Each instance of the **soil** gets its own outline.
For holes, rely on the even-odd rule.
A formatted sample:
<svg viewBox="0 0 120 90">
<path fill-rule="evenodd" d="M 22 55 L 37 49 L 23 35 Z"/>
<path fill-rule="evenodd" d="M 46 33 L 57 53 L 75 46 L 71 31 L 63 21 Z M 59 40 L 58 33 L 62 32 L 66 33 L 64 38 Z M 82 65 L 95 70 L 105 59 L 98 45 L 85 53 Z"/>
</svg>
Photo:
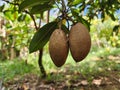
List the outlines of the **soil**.
<svg viewBox="0 0 120 90">
<path fill-rule="evenodd" d="M 89 80 L 85 80 L 87 79 L 79 73 L 66 73 L 66 74 L 63 72 L 56 73 L 54 72 L 50 74 L 52 79 L 42 79 L 38 76 L 33 74 L 30 74 L 26 75 L 20 79 L 15 77 L 13 81 L 10 81 L 4 84 L 5 87 L 9 88 L 9 90 L 120 90 L 120 74 L 118 74 L 118 71 L 111 71 L 110 73 L 109 71 L 109 76 L 105 75 L 107 76 L 100 76 L 94 77 L 94 79 L 90 81 Z M 54 75 L 59 75 L 59 74 L 63 75 L 63 79 L 54 79 Z M 77 78 L 72 77 L 74 76 L 77 76 Z"/>
</svg>

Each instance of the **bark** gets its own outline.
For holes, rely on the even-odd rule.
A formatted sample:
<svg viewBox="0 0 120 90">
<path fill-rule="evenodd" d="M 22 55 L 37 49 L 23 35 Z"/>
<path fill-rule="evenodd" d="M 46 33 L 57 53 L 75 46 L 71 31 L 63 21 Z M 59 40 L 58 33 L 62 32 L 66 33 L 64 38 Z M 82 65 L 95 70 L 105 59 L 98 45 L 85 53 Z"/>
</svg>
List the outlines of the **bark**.
<svg viewBox="0 0 120 90">
<path fill-rule="evenodd" d="M 16 53 L 13 46 L 12 48 L 11 46 L 10 51 L 10 60 L 14 60 L 12 59 L 16 58 Z"/>
<path fill-rule="evenodd" d="M 12 40 L 12 44 L 10 48 L 10 60 L 14 60 L 12 59 L 16 58 L 15 45 L 15 37 L 13 35 Z"/>
<path fill-rule="evenodd" d="M 1 49 L 0 52 L 0 60 L 4 60 L 8 59 L 8 56 L 7 49 Z"/>
</svg>

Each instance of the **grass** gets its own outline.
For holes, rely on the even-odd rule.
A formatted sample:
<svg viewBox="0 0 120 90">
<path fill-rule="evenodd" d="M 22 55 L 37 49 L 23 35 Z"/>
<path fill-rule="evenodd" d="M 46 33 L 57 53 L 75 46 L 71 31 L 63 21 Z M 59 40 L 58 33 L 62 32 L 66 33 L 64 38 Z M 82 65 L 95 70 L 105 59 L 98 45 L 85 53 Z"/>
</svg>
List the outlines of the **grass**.
<svg viewBox="0 0 120 90">
<path fill-rule="evenodd" d="M 106 57 L 110 55 L 119 55 L 120 49 L 120 48 L 111 48 L 113 47 L 109 48 L 101 48 L 93 47 L 91 51 L 92 54 L 91 55 L 95 54 L 97 56 L 102 57 Z"/>
<path fill-rule="evenodd" d="M 115 63 L 114 61 L 108 60 L 105 58 L 102 60 L 97 61 L 91 59 L 95 56 L 102 56 L 107 57 L 109 55 L 118 55 L 120 51 L 120 48 L 116 49 L 112 48 L 110 52 L 108 52 L 103 48 L 98 50 L 93 48 L 92 48 L 90 53 L 85 60 L 81 61 L 80 63 L 76 63 L 71 56 L 69 52 L 69 54 L 66 63 L 61 68 L 57 68 L 53 63 L 48 53 L 44 53 L 43 59 L 43 63 L 46 71 L 48 75 L 47 79 L 49 80 L 54 79 L 58 80 L 62 78 L 63 78 L 63 74 L 49 75 L 53 72 L 57 72 L 55 73 L 62 72 L 68 72 L 72 74 L 72 73 L 77 72 L 81 73 L 88 81 L 92 81 L 93 77 L 97 76 L 101 74 L 107 74 L 106 71 L 107 70 L 120 70 L 120 64 Z M 6 81 L 14 79 L 16 77 L 21 77 L 25 75 L 26 74 L 33 73 L 39 75 L 40 75 L 38 64 L 38 57 L 34 56 L 32 54 L 28 56 L 28 64 L 26 65 L 24 60 L 19 60 L 17 59 L 9 61 L 9 60 L 4 61 L 0 61 L 0 79 L 4 80 L 6 83 Z M 77 78 L 76 76 L 75 78 Z"/>
<path fill-rule="evenodd" d="M 4 61 L 0 62 L 0 79 L 4 80 L 5 81 L 12 79 L 16 76 L 20 76 L 20 77 L 25 74 L 30 73 L 34 72 L 32 71 L 36 69 L 34 65 L 30 64 L 27 64 L 27 66 L 23 60 L 14 59 L 16 60 L 8 61 L 9 60 L 2 62 Z"/>
</svg>

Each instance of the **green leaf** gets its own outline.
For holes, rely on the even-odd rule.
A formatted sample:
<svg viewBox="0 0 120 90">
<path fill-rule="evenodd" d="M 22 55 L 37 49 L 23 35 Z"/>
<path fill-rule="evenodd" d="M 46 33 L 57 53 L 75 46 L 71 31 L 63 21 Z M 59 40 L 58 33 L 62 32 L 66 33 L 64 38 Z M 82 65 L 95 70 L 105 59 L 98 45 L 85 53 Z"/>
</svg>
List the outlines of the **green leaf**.
<svg viewBox="0 0 120 90">
<path fill-rule="evenodd" d="M 114 22 L 116 19 L 113 14 L 109 14 L 109 15 Z"/>
<path fill-rule="evenodd" d="M 102 19 L 102 23 L 104 21 L 105 17 L 105 12 L 103 10 L 101 14 Z"/>
<path fill-rule="evenodd" d="M 40 28 L 34 35 L 30 43 L 29 50 L 30 53 L 34 52 L 44 47 L 44 46 L 48 41 L 53 31 L 57 28 L 57 24 L 59 23 L 56 22 L 51 22 L 47 24 Z"/>
<path fill-rule="evenodd" d="M 77 5 L 83 2 L 85 0 L 74 0 L 72 4 L 73 5 Z"/>
<path fill-rule="evenodd" d="M 111 18 L 114 22 L 116 19 L 114 16 L 114 14 L 109 12 L 108 14 Z"/>
<path fill-rule="evenodd" d="M 6 10 L 3 12 L 5 16 L 8 20 L 10 20 L 14 21 L 14 16 L 10 10 Z"/>
<path fill-rule="evenodd" d="M 79 17 L 78 22 L 80 22 L 86 26 L 89 31 L 90 29 L 90 23 L 88 21 L 81 17 Z"/>
<path fill-rule="evenodd" d="M 19 23 L 21 21 L 24 21 L 26 17 L 26 14 L 23 14 L 19 16 L 18 19 Z"/>
<path fill-rule="evenodd" d="M 71 12 L 74 17 L 78 17 L 79 15 L 79 11 L 77 9 L 71 8 Z"/>
<path fill-rule="evenodd" d="M 50 1 L 48 0 L 25 0 L 20 4 L 19 8 L 19 11 L 21 11 L 25 9 L 26 8 L 28 8 L 36 5 L 43 4 L 46 2 Z"/>
<path fill-rule="evenodd" d="M 5 5 L 1 5 L 3 6 L 0 6 L 0 12 L 2 12 L 4 8 Z"/>
<path fill-rule="evenodd" d="M 86 20 L 83 18 L 81 17 L 83 16 L 80 16 L 78 11 L 75 9 L 71 9 L 72 14 L 77 22 L 80 22 L 85 25 L 88 29 L 89 31 L 90 29 L 90 23 Z"/>
<path fill-rule="evenodd" d="M 114 25 L 113 32 L 114 32 L 118 33 L 119 31 L 119 29 L 120 25 L 116 25 L 115 27 Z"/>
<path fill-rule="evenodd" d="M 29 11 L 33 14 L 38 14 L 43 12 L 47 10 L 49 10 L 53 7 L 50 5 L 47 4 L 49 3 L 45 3 L 45 4 L 40 5 L 42 4 L 34 6 L 33 6 L 31 10 Z"/>
<path fill-rule="evenodd" d="M 64 25 L 63 24 L 61 28 L 67 35 L 69 33 L 69 29 Z"/>
</svg>

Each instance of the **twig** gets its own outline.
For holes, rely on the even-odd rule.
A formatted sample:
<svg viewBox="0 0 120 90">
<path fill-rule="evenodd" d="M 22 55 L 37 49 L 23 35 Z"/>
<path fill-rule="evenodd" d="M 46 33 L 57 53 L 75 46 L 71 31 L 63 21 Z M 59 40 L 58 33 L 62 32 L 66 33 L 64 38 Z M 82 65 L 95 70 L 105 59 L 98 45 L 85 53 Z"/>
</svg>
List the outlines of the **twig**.
<svg viewBox="0 0 120 90">
<path fill-rule="evenodd" d="M 55 2 L 55 3 L 59 10 L 62 12 L 62 11 L 58 5 L 56 1 Z"/>
<path fill-rule="evenodd" d="M 46 22 L 49 23 L 49 22 L 50 10 L 48 10 L 47 13 L 47 17 Z"/>
<path fill-rule="evenodd" d="M 36 24 L 34 16 L 31 14 L 30 15 L 34 23 L 36 31 L 37 30 L 38 30 L 37 24 Z"/>
<path fill-rule="evenodd" d="M 65 2 L 64 0 L 60 0 L 62 1 L 62 11 L 66 11 L 66 7 Z"/>
<path fill-rule="evenodd" d="M 41 17 L 40 19 L 38 28 L 42 27 L 41 26 Z"/>
<path fill-rule="evenodd" d="M 75 21 L 71 18 L 73 17 L 67 16 L 67 20 L 73 21 L 72 22 L 74 25 L 75 23 Z"/>
<path fill-rule="evenodd" d="M 38 30 L 38 28 L 34 17 L 33 14 L 32 14 L 26 10 L 23 12 L 25 12 L 30 15 L 30 16 L 32 19 L 34 23 L 35 29 Z"/>
<path fill-rule="evenodd" d="M 118 80 L 117 78 L 113 77 L 113 79 L 117 81 L 119 83 L 120 83 L 120 79 Z"/>
<path fill-rule="evenodd" d="M 118 79 L 112 76 L 109 76 L 118 82 L 119 83 L 120 83 L 120 79 Z"/>
</svg>

